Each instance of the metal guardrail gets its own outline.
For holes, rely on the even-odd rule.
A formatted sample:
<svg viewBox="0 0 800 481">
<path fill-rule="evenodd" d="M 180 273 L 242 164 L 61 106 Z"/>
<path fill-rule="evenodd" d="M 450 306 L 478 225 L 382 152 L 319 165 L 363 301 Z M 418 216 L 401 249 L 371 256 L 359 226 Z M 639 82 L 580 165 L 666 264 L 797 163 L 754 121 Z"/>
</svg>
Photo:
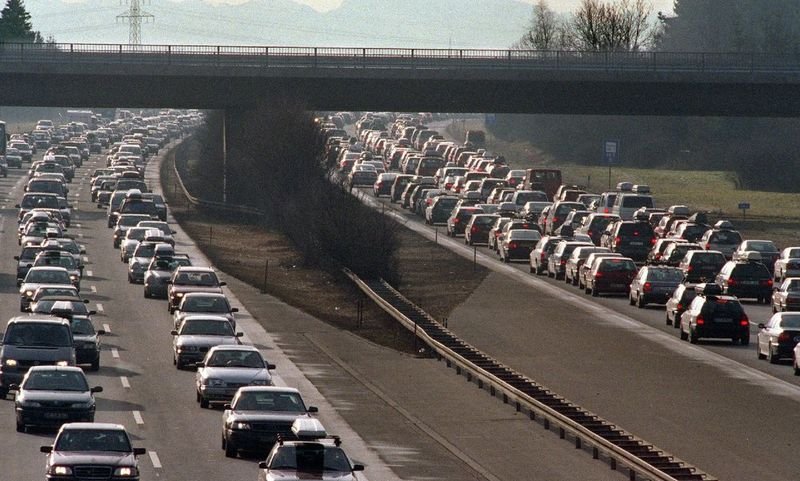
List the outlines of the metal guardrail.
<svg viewBox="0 0 800 481">
<path fill-rule="evenodd" d="M 505 68 L 525 70 L 595 70 L 744 73 L 800 73 L 800 55 L 759 53 L 718 53 L 642 51 L 638 52 L 596 51 L 562 51 L 483 49 L 365 48 L 265 46 L 157 45 L 144 45 L 73 43 L 36 44 L 28 43 L 0 43 L 0 63 L 109 64 L 164 65 L 253 68 L 287 67 L 325 69 L 361 68 L 412 69 L 500 69 Z"/>
<path fill-rule="evenodd" d="M 561 438 L 565 438 L 568 431 L 574 439 L 576 448 L 591 447 L 596 460 L 601 452 L 609 457 L 612 469 L 616 469 L 618 461 L 629 469 L 630 480 L 635 480 L 637 474 L 655 481 L 703 480 L 710 481 L 714 478 L 681 461 L 612 424 L 562 398 L 544 387 L 503 365 L 461 340 L 390 286 L 384 280 L 365 281 L 345 268 L 345 274 L 372 300 L 434 350 L 440 358 L 446 360 L 448 366 L 454 366 L 459 374 L 464 370 L 469 381 L 476 380 L 479 387 L 488 386 L 491 394 L 501 392 L 504 402 L 514 401 L 517 411 L 527 410 L 531 418 L 542 417 L 545 428 L 549 430 L 551 423 L 556 424 Z"/>
</svg>

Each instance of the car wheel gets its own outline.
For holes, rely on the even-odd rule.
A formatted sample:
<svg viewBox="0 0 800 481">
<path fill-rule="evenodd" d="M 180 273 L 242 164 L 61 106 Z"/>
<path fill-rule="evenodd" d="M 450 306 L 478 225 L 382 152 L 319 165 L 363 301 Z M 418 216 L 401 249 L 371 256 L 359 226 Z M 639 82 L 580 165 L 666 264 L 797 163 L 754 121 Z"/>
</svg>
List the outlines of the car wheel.
<svg viewBox="0 0 800 481">
<path fill-rule="evenodd" d="M 92 362 L 90 366 L 90 371 L 94 371 L 95 372 L 99 370 L 100 366 L 100 359 L 98 354 L 98 358 L 93 361 Z"/>
<path fill-rule="evenodd" d="M 599 292 L 595 286 L 592 286 L 590 292 L 592 297 L 597 297 L 599 296 Z"/>
<path fill-rule="evenodd" d="M 224 451 L 226 448 L 226 440 L 224 436 L 224 434 L 221 439 L 221 447 Z"/>
<path fill-rule="evenodd" d="M 757 359 L 761 360 L 766 359 L 766 355 L 761 352 L 760 347 L 758 342 L 756 348 L 757 355 Z"/>
<path fill-rule="evenodd" d="M 143 294 L 144 298 L 150 298 L 151 296 L 149 291 L 146 287 L 143 291 Z"/>
<path fill-rule="evenodd" d="M 774 352 L 771 344 L 768 344 L 767 348 L 767 360 L 772 364 L 776 364 L 780 361 L 778 357 Z"/>
<path fill-rule="evenodd" d="M 680 329 L 680 339 L 683 340 L 687 340 L 688 338 L 688 334 L 683 330 L 683 326 L 681 324 Z"/>
<path fill-rule="evenodd" d="M 745 334 L 747 335 L 742 336 L 740 340 L 742 346 L 748 346 L 750 343 L 750 338 L 749 334 Z"/>
<path fill-rule="evenodd" d="M 668 312 L 665 316 L 667 326 L 671 326 L 673 324 L 671 319 L 670 318 Z"/>
<path fill-rule="evenodd" d="M 796 357 L 793 361 L 794 373 L 795 376 L 800 376 L 800 366 L 798 366 L 798 363 Z"/>
<path fill-rule="evenodd" d="M 200 407 L 205 409 L 209 408 L 210 404 L 208 399 L 201 397 L 200 400 Z"/>
<path fill-rule="evenodd" d="M 636 302 L 633 297 L 631 292 L 628 297 L 629 305 L 634 306 Z"/>
<path fill-rule="evenodd" d="M 696 333 L 696 332 L 690 329 L 689 336 L 689 340 L 691 344 L 697 344 L 699 338 Z"/>
<path fill-rule="evenodd" d="M 237 451 L 234 445 L 229 441 L 226 443 L 225 450 L 225 456 L 229 458 L 233 458 L 237 457 Z"/>
<path fill-rule="evenodd" d="M 16 424 L 16 432 L 21 433 L 25 433 L 26 431 L 25 425 L 19 421 L 17 421 Z"/>
<path fill-rule="evenodd" d="M 529 272 L 532 274 L 536 272 L 535 268 L 533 266 L 529 264 Z"/>
<path fill-rule="evenodd" d="M 643 297 L 644 296 L 638 295 L 636 299 L 636 307 L 640 309 L 641 309 L 645 308 L 646 304 Z"/>
</svg>

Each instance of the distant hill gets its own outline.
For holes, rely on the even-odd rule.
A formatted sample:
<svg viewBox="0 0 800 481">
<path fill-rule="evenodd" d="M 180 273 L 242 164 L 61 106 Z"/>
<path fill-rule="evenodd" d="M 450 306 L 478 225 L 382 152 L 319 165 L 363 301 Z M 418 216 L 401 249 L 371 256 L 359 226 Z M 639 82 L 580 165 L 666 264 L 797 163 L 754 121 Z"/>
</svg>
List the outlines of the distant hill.
<svg viewBox="0 0 800 481">
<path fill-rule="evenodd" d="M 155 16 L 154 21 L 144 21 L 142 28 L 143 43 L 164 44 L 282 45 L 429 48 L 506 48 L 521 36 L 530 17 L 531 5 L 516 0 L 405 0 L 400 3 L 370 0 L 345 0 L 339 8 L 323 13 L 290 0 L 255 0 L 239 5 L 212 5 L 199 0 L 176 2 L 168 0 L 150 0 L 142 8 Z M 46 37 L 51 35 L 59 42 L 128 43 L 128 25 L 115 17 L 128 9 L 126 4 L 108 0 L 90 0 L 67 3 L 60 0 L 26 0 L 26 5 L 32 16 L 33 27 Z"/>
</svg>

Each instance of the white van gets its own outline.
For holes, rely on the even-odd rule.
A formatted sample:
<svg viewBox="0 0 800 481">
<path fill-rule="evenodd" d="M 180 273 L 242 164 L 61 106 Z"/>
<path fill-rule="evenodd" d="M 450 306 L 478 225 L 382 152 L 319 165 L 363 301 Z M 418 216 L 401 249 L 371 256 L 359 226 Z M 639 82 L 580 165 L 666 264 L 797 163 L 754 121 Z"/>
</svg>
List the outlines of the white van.
<svg viewBox="0 0 800 481">
<path fill-rule="evenodd" d="M 656 207 L 652 196 L 646 194 L 630 193 L 624 192 L 617 195 L 610 213 L 620 216 L 621 220 L 632 220 L 634 212 L 643 207 L 651 209 Z"/>
</svg>

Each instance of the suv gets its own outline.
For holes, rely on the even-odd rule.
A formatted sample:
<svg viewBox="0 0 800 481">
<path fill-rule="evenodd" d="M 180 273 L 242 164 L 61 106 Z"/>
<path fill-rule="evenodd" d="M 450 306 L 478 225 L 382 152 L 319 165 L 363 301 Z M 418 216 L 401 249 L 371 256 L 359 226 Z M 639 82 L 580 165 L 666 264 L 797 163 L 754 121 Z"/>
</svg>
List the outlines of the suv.
<svg viewBox="0 0 800 481">
<path fill-rule="evenodd" d="M 722 252 L 713 250 L 689 250 L 678 266 L 684 272 L 684 282 L 696 283 L 713 280 L 717 275 L 726 262 L 725 257 Z"/>
<path fill-rule="evenodd" d="M 655 242 L 655 235 L 652 227 L 648 222 L 636 221 L 620 221 L 613 224 L 609 224 L 606 229 L 601 238 L 601 246 L 609 248 L 613 252 L 617 252 L 638 262 L 643 263 L 647 258 L 649 252 Z"/>
<path fill-rule="evenodd" d="M 565 239 L 558 242 L 552 253 L 551 253 L 547 262 L 547 273 L 548 277 L 552 277 L 558 280 L 564 278 L 565 274 L 567 261 L 574 250 L 579 247 L 595 247 L 593 244 L 585 242 L 575 241 L 570 241 Z"/>
<path fill-rule="evenodd" d="M 760 255 L 756 252 L 751 252 L 743 260 L 728 261 L 722 268 L 716 278 L 716 282 L 721 288 L 725 294 L 745 298 L 754 298 L 759 303 L 767 303 L 772 299 L 773 281 L 770 271 L 761 261 Z"/>
<path fill-rule="evenodd" d="M 464 234 L 464 243 L 471 246 L 475 244 L 488 244 L 488 239 L 489 233 L 495 221 L 499 216 L 495 214 L 476 214 L 471 216 L 465 227 Z"/>
<path fill-rule="evenodd" d="M 680 338 L 695 343 L 701 338 L 730 338 L 733 342 L 740 341 L 742 345 L 750 345 L 749 320 L 737 298 L 729 295 L 723 295 L 719 285 L 711 283 L 703 283 L 695 286 L 697 295 L 688 308 L 680 317 Z"/>
<path fill-rule="evenodd" d="M 771 274 L 774 269 L 775 263 L 780 254 L 778 249 L 772 240 L 744 240 L 732 254 L 732 261 L 747 260 L 749 253 L 757 253 L 760 260 L 768 269 Z"/>
<path fill-rule="evenodd" d="M 9 320 L 0 347 L 0 399 L 5 398 L 11 385 L 19 385 L 30 367 L 36 365 L 48 365 L 73 366 L 77 363 L 73 337 L 69 321 L 60 318 L 27 316 L 18 316 Z"/>
<path fill-rule="evenodd" d="M 452 211 L 450 216 L 447 221 L 447 236 L 454 237 L 464 234 L 467 223 L 472 215 L 484 213 L 482 209 L 475 207 L 457 207 Z"/>
<path fill-rule="evenodd" d="M 133 448 L 128 433 L 122 425 L 105 423 L 67 423 L 62 426 L 52 446 L 42 446 L 39 451 L 48 454 L 46 465 L 46 479 L 50 481 L 66 479 L 123 479 L 131 481 L 139 481 L 139 473 L 137 456 L 142 455 L 146 452 L 144 448 Z"/>
<path fill-rule="evenodd" d="M 583 221 L 581 226 L 575 230 L 575 232 L 585 234 L 589 236 L 594 244 L 599 246 L 602 235 L 608 225 L 620 220 L 618 216 L 612 214 L 600 213 L 593 213 L 586 217 Z"/>
</svg>

